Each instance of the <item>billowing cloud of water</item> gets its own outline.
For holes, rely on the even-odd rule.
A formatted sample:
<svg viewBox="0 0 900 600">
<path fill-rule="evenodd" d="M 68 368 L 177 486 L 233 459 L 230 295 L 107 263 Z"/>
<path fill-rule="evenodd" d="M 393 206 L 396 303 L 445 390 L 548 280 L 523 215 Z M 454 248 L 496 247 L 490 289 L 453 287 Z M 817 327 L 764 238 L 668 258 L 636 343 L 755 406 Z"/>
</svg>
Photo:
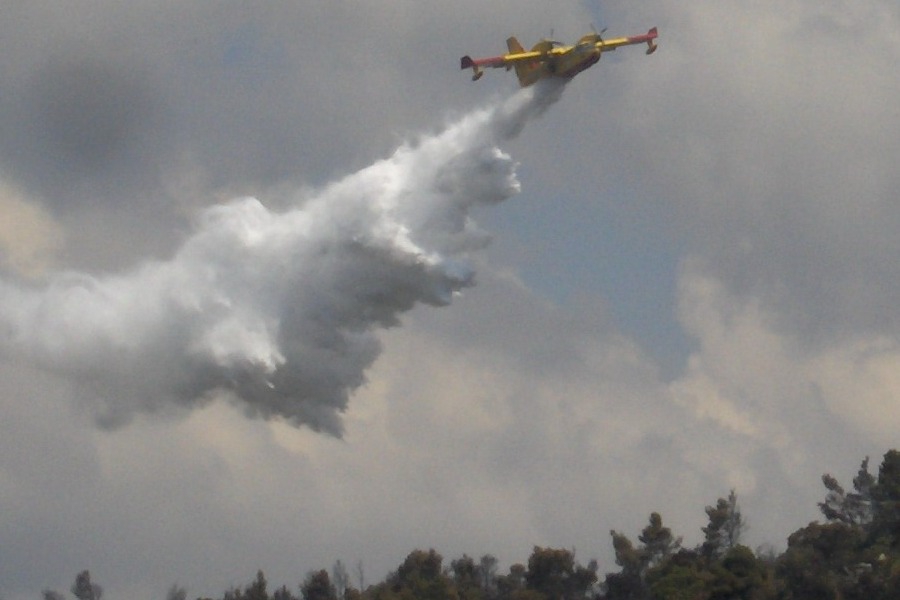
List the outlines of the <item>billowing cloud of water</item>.
<svg viewBox="0 0 900 600">
<path fill-rule="evenodd" d="M 340 414 L 380 350 L 376 329 L 397 325 L 400 314 L 418 304 L 445 305 L 455 292 L 474 283 L 469 254 L 487 242 L 468 215 L 472 207 L 500 202 L 520 190 L 513 161 L 495 145 L 518 134 L 524 125 L 559 98 L 564 84 L 544 81 L 492 107 L 469 114 L 440 133 L 402 147 L 391 156 L 322 189 L 289 210 L 275 213 L 251 197 L 206 209 L 194 233 L 168 262 L 149 262 L 123 275 L 99 277 L 75 272 L 56 274 L 41 288 L 0 281 L 0 351 L 8 361 L 27 361 L 67 378 L 103 427 L 123 424 L 137 411 L 155 412 L 174 405 L 192 406 L 225 391 L 244 403 L 249 414 L 281 418 L 340 436 Z"/>
</svg>

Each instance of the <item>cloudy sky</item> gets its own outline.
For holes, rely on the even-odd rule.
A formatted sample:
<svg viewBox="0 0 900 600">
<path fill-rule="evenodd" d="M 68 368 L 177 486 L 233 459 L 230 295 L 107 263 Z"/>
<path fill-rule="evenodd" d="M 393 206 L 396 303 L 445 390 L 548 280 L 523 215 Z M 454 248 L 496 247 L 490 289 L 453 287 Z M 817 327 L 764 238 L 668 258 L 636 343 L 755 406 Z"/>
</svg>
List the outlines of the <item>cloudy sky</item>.
<svg viewBox="0 0 900 600">
<path fill-rule="evenodd" d="M 0 18 L 0 331 L 0 598 L 35 598 L 43 588 L 67 590 L 78 571 L 88 568 L 110 598 L 160 598 L 176 582 L 192 596 L 216 595 L 264 570 L 273 584 L 296 586 L 311 569 L 362 563 L 367 582 L 378 581 L 413 549 L 434 547 L 447 558 L 492 553 L 505 565 L 527 559 L 533 545 L 566 547 L 612 571 L 609 529 L 635 536 L 654 510 L 690 545 L 699 542 L 705 507 L 735 488 L 748 525 L 747 544 L 782 547 L 788 533 L 816 518 L 825 471 L 847 483 L 866 454 L 877 464 L 900 430 L 900 205 L 900 79 L 900 7 L 886 0 L 563 2 L 516 1 L 106 2 L 17 2 Z M 475 83 L 457 67 L 461 54 L 496 55 L 512 33 L 527 45 L 546 35 L 574 41 L 594 23 L 616 37 L 660 27 L 659 52 L 621 48 L 538 107 L 499 69 Z M 497 123 L 513 118 L 517 137 Z"/>
</svg>

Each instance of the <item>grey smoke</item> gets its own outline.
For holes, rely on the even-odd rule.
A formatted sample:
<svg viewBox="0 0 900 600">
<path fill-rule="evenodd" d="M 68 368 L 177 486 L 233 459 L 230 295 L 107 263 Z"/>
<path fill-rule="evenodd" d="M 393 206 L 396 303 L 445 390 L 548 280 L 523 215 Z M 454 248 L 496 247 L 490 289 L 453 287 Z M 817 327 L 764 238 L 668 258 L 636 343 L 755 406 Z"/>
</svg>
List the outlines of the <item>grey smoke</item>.
<svg viewBox="0 0 900 600">
<path fill-rule="evenodd" d="M 394 154 L 296 201 L 292 209 L 274 212 L 252 197 L 205 209 L 194 232 L 169 261 L 148 262 L 124 274 L 99 276 L 78 272 L 58 273 L 41 287 L 0 280 L 0 351 L 9 360 L 25 360 L 68 379 L 103 427 L 125 424 L 137 411 L 156 412 L 175 406 L 192 407 L 224 392 L 243 403 L 248 414 L 268 418 L 278 417 L 338 436 L 342 433 L 341 415 L 351 392 L 365 382 L 365 372 L 381 351 L 376 330 L 398 325 L 400 315 L 419 303 L 441 307 L 475 280 L 470 255 L 488 242 L 469 215 L 471 207 L 498 203 L 520 191 L 513 160 L 496 145 L 518 134 L 527 123 L 560 98 L 563 82 L 543 82 L 491 107 L 468 114 L 439 133 L 400 147 Z"/>
</svg>

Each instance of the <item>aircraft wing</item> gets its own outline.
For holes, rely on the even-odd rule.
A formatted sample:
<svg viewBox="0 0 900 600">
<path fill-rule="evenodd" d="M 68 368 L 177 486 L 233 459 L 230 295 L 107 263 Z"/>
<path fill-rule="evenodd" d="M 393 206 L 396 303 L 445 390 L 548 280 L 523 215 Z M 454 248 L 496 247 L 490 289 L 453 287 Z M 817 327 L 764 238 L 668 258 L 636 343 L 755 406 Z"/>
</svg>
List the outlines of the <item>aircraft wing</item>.
<svg viewBox="0 0 900 600">
<path fill-rule="evenodd" d="M 534 51 L 511 53 L 494 57 L 473 59 L 469 55 L 461 57 L 461 70 L 472 69 L 474 70 L 473 80 L 478 80 L 483 74 L 483 68 L 505 68 L 510 69 L 515 65 L 521 63 L 535 63 L 547 60 L 549 55 L 560 53 L 561 49 L 554 49 L 549 52 L 544 52 Z"/>
<path fill-rule="evenodd" d="M 601 39 L 598 34 L 595 46 L 602 51 L 614 50 L 619 47 L 628 45 L 632 45 L 644 43 L 648 44 L 647 54 L 651 54 L 656 50 L 657 46 L 654 41 L 658 36 L 657 28 L 653 27 L 645 34 L 634 36 L 617 38 L 606 40 Z"/>
</svg>

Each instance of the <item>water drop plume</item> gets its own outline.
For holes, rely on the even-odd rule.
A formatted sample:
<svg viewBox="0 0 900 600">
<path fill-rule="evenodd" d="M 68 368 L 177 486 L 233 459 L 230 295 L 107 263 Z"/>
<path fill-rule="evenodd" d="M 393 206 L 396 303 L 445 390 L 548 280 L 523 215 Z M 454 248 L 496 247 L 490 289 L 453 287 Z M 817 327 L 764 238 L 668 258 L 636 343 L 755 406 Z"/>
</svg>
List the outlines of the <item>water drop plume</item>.
<svg viewBox="0 0 900 600">
<path fill-rule="evenodd" d="M 469 216 L 471 207 L 498 203 L 519 191 L 513 160 L 496 145 L 518 134 L 526 124 L 560 98 L 564 84 L 550 82 L 517 92 L 506 100 L 464 116 L 438 133 L 400 147 L 394 154 L 298 200 L 293 208 L 274 212 L 252 197 L 205 209 L 195 229 L 170 260 L 147 262 L 117 276 L 74 272 L 57 273 L 40 286 L 0 280 L 0 352 L 8 362 L 23 361 L 63 377 L 104 428 L 124 424 L 138 412 L 158 412 L 174 406 L 193 408 L 224 392 L 242 404 L 249 415 L 281 419 L 338 436 L 342 433 L 341 415 L 353 390 L 364 384 L 366 371 L 380 353 L 377 330 L 397 325 L 401 314 L 418 304 L 447 305 L 455 293 L 473 284 L 472 254 L 488 241 Z"/>
</svg>

